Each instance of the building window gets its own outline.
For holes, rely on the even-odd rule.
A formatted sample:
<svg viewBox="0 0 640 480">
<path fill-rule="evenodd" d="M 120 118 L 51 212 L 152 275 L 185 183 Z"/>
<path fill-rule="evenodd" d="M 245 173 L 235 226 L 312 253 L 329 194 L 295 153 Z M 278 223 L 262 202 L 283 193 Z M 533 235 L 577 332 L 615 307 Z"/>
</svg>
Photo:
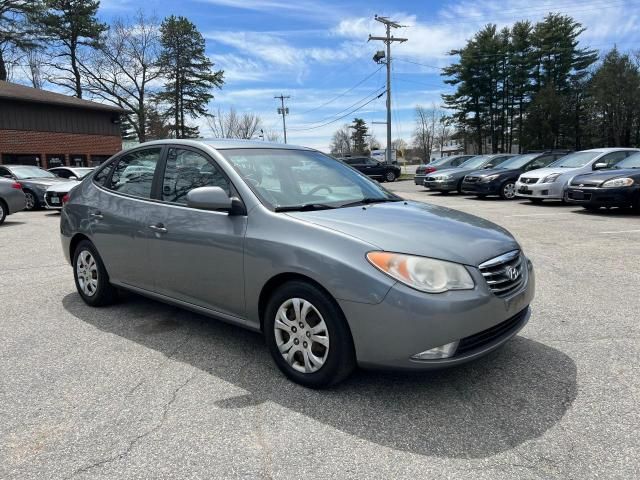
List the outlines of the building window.
<svg viewBox="0 0 640 480">
<path fill-rule="evenodd" d="M 82 154 L 71 154 L 70 157 L 70 166 L 75 167 L 87 167 L 87 156 Z"/>
<path fill-rule="evenodd" d="M 91 155 L 91 161 L 90 159 L 91 165 L 89 166 L 94 167 L 99 166 L 111 157 L 107 155 Z"/>
<path fill-rule="evenodd" d="M 2 163 L 9 165 L 23 165 L 40 166 L 40 156 L 36 154 L 20 154 L 2 153 Z"/>
<path fill-rule="evenodd" d="M 60 167 L 65 165 L 65 155 L 63 154 L 47 154 L 46 156 L 47 164 L 47 168 L 51 168 Z"/>
</svg>

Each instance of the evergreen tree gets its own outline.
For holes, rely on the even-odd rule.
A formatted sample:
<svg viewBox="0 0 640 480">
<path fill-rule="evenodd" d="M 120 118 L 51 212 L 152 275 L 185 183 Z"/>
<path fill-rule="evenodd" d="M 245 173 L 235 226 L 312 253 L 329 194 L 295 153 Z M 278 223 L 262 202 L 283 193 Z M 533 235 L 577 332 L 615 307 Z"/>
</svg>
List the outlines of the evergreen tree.
<svg viewBox="0 0 640 480">
<path fill-rule="evenodd" d="M 166 114 L 167 118 L 171 118 L 173 122 L 170 126 L 176 138 L 193 138 L 199 135 L 198 128 L 185 124 L 188 118 L 195 118 L 207 115 L 206 107 L 209 101 L 214 98 L 210 91 L 215 87 L 220 88 L 224 82 L 223 78 L 224 72 L 220 70 L 212 71 L 214 65 L 205 54 L 205 40 L 194 24 L 184 17 L 176 17 L 172 15 L 163 21 L 161 27 L 161 37 L 162 51 L 160 57 L 160 65 L 167 80 L 162 91 L 158 94 L 156 98 L 167 105 Z"/>
<path fill-rule="evenodd" d="M 102 33 L 108 29 L 107 25 L 99 22 L 96 15 L 100 4 L 99 0 L 45 0 L 46 9 L 40 19 L 44 34 L 47 38 L 53 42 L 55 62 L 53 66 L 59 73 L 48 80 L 53 83 L 70 89 L 76 97 L 82 98 L 82 79 L 79 62 L 83 48 L 94 48 L 98 46 Z"/>
<path fill-rule="evenodd" d="M 8 78 L 8 70 L 6 52 L 13 50 L 28 50 L 34 47 L 37 42 L 35 36 L 37 32 L 37 28 L 32 21 L 40 12 L 42 5 L 40 0 L 0 0 L 0 80 L 5 82 Z"/>
<path fill-rule="evenodd" d="M 360 118 L 354 118 L 353 122 L 349 128 L 352 129 L 351 136 L 351 142 L 354 153 L 359 154 L 365 154 L 369 152 L 367 145 L 368 128 L 364 120 Z"/>
</svg>

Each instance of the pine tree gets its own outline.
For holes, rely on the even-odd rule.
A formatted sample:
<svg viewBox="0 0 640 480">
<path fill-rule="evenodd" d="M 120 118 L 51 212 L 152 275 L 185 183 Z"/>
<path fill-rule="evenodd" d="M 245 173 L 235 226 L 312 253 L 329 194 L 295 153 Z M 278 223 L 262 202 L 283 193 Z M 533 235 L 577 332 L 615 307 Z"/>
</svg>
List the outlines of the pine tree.
<svg viewBox="0 0 640 480">
<path fill-rule="evenodd" d="M 360 118 L 354 118 L 353 122 L 349 128 L 352 129 L 351 137 L 351 141 L 353 148 L 353 152 L 357 154 L 364 154 L 368 153 L 367 140 L 368 132 L 368 128 L 364 120 Z"/>
<path fill-rule="evenodd" d="M 38 16 L 42 7 L 41 0 L 0 0 L 0 80 L 5 82 L 8 78 L 8 73 L 7 60 L 3 54 L 10 50 L 28 50 L 33 48 L 37 42 L 35 36 L 37 32 L 37 28 L 34 24 L 34 18 Z"/>
<path fill-rule="evenodd" d="M 162 91 L 157 95 L 157 99 L 167 105 L 166 114 L 167 118 L 171 118 L 173 122 L 170 126 L 176 138 L 193 138 L 199 135 L 198 128 L 186 124 L 187 118 L 195 118 L 207 115 L 207 103 L 214 98 L 210 91 L 215 87 L 221 88 L 224 82 L 223 78 L 224 74 L 223 70 L 212 71 L 214 65 L 205 54 L 205 40 L 194 24 L 184 17 L 176 17 L 172 15 L 163 21 L 161 27 L 161 34 L 162 52 L 160 56 L 160 65 L 167 80 Z"/>
<path fill-rule="evenodd" d="M 101 35 L 108 29 L 107 25 L 99 22 L 96 15 L 100 4 L 99 0 L 45 0 L 46 9 L 40 18 L 44 34 L 54 45 L 54 54 L 56 61 L 52 67 L 60 73 L 48 80 L 53 83 L 70 89 L 76 97 L 82 98 L 82 78 L 79 63 L 79 59 L 83 48 L 95 48 L 99 43 Z"/>
</svg>

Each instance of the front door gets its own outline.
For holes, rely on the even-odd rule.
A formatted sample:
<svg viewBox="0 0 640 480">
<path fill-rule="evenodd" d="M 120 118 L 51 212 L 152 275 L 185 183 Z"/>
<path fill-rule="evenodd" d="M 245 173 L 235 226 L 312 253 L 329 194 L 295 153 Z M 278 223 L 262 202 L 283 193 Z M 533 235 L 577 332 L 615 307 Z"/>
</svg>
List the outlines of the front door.
<svg viewBox="0 0 640 480">
<path fill-rule="evenodd" d="M 162 228 L 154 232 L 150 246 L 151 264 L 155 272 L 157 292 L 188 303 L 233 316 L 243 317 L 245 312 L 243 263 L 245 234 L 247 223 L 247 216 L 231 216 L 224 212 L 198 210 L 186 206 L 186 195 L 192 189 L 205 186 L 217 186 L 234 195 L 233 187 L 213 159 L 200 150 L 183 147 L 169 147 L 160 192 L 160 202 L 153 213 L 151 224 Z"/>
<path fill-rule="evenodd" d="M 92 239 L 101 257 L 112 280 L 147 290 L 153 290 L 154 276 L 149 261 L 149 239 L 153 233 L 149 227 L 152 208 L 158 208 L 151 200 L 154 182 L 154 174 L 162 155 L 163 147 L 150 147 L 135 150 L 120 157 L 113 166 L 112 173 L 103 179 L 99 172 L 94 181 L 101 182 L 102 189 L 96 189 L 96 197 L 89 202 L 87 213 Z"/>
</svg>

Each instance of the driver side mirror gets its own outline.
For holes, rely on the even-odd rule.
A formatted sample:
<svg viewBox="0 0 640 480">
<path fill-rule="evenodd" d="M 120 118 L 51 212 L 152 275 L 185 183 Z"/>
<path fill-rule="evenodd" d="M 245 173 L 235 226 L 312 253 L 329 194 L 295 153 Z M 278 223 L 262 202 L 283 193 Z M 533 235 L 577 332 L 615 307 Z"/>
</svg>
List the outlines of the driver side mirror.
<svg viewBox="0 0 640 480">
<path fill-rule="evenodd" d="M 494 165 L 490 163 L 491 164 L 487 164 L 484 168 L 485 169 L 489 169 L 494 168 Z"/>
<path fill-rule="evenodd" d="M 593 170 L 597 170 L 604 169 L 608 168 L 608 164 L 606 163 L 597 163 L 593 165 Z"/>
<path fill-rule="evenodd" d="M 246 213 L 242 202 L 237 197 L 229 197 L 227 193 L 220 187 L 199 187 L 189 191 L 186 196 L 187 207 L 203 210 L 220 211 L 225 211 L 232 215 L 240 215 Z"/>
</svg>

